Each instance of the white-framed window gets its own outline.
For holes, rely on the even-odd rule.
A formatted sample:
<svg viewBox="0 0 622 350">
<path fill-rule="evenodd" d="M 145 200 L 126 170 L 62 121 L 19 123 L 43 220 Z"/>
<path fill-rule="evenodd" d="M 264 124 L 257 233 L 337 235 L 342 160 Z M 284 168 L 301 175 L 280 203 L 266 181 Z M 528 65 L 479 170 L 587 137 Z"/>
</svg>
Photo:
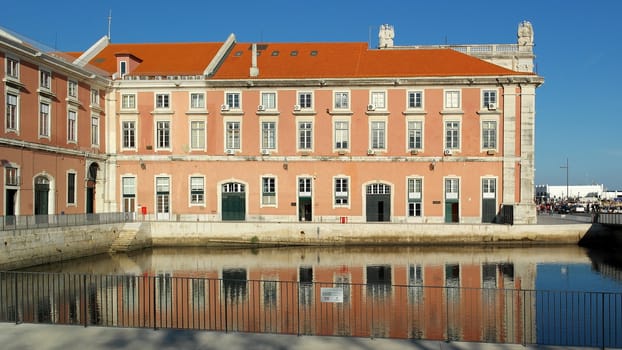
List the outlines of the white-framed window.
<svg viewBox="0 0 622 350">
<path fill-rule="evenodd" d="M 226 148 L 232 150 L 241 150 L 241 130 L 239 121 L 226 121 L 226 133 L 225 137 L 226 141 Z"/>
<path fill-rule="evenodd" d="M 6 97 L 6 123 L 5 125 L 7 130 L 11 131 L 15 131 L 19 130 L 19 94 L 10 92 L 7 92 Z"/>
<path fill-rule="evenodd" d="M 68 80 L 67 85 L 68 88 L 67 93 L 69 98 L 76 99 L 77 101 L 78 97 L 78 85 L 77 81 L 72 80 Z"/>
<path fill-rule="evenodd" d="M 347 206 L 349 203 L 349 179 L 346 177 L 336 177 L 334 180 L 334 202 L 335 206 Z"/>
<path fill-rule="evenodd" d="M 312 92 L 298 92 L 298 105 L 299 105 L 301 109 L 313 109 L 313 96 Z"/>
<path fill-rule="evenodd" d="M 94 106 L 99 106 L 100 103 L 99 98 L 99 90 L 94 88 L 91 89 L 90 98 L 90 104 Z"/>
<path fill-rule="evenodd" d="M 122 148 L 127 149 L 136 149 L 136 121 L 132 120 L 122 121 Z"/>
<path fill-rule="evenodd" d="M 225 104 L 231 109 L 241 109 L 241 94 L 238 92 L 226 92 L 225 95 Z"/>
<path fill-rule="evenodd" d="M 191 176 L 190 179 L 190 201 L 191 205 L 201 205 L 205 204 L 205 180 L 203 176 Z"/>
<path fill-rule="evenodd" d="M 41 101 L 39 104 L 39 137 L 45 137 L 49 138 L 50 136 L 51 116 L 50 103 L 47 101 Z"/>
<path fill-rule="evenodd" d="M 170 125 L 170 121 L 166 120 L 157 120 L 156 123 L 156 145 L 158 149 L 170 149 L 170 132 L 171 134 Z"/>
<path fill-rule="evenodd" d="M 276 92 L 262 92 L 261 95 L 261 99 L 260 104 L 264 109 L 269 110 L 273 110 L 277 109 L 277 102 L 276 100 L 277 96 Z"/>
<path fill-rule="evenodd" d="M 76 196 L 77 186 L 76 188 L 77 180 L 77 174 L 74 172 L 68 172 L 67 175 L 67 204 L 70 205 L 75 205 L 76 203 Z"/>
<path fill-rule="evenodd" d="M 408 129 L 408 149 L 413 150 L 418 150 L 423 148 L 423 143 L 422 145 L 423 137 L 423 121 L 407 121 Z"/>
<path fill-rule="evenodd" d="M 7 56 L 6 59 L 6 76 L 11 78 L 15 80 L 19 80 L 20 76 L 19 64 L 19 60 L 9 56 Z"/>
<path fill-rule="evenodd" d="M 383 150 L 386 148 L 386 121 L 373 121 L 373 119 L 370 123 L 370 148 L 376 150 L 378 149 Z"/>
<path fill-rule="evenodd" d="M 170 107 L 170 94 L 166 93 L 157 93 L 155 96 L 155 108 L 158 109 L 169 109 Z"/>
<path fill-rule="evenodd" d="M 298 185 L 299 186 L 298 191 L 299 197 L 311 197 L 312 191 L 312 181 L 311 183 L 312 178 L 306 177 L 302 177 L 304 178 L 299 178 Z"/>
<path fill-rule="evenodd" d="M 194 93 L 190 93 L 190 109 L 205 109 L 205 93 L 200 93 L 196 92 Z"/>
<path fill-rule="evenodd" d="M 298 148 L 301 150 L 311 150 L 313 144 L 312 139 L 313 141 L 313 123 L 310 121 L 299 121 L 298 124 Z"/>
<path fill-rule="evenodd" d="M 99 145 L 99 116 L 97 115 L 92 115 L 91 118 L 91 144 L 95 146 Z"/>
<path fill-rule="evenodd" d="M 262 177 L 262 205 L 266 205 L 275 206 L 276 204 L 276 177 Z"/>
<path fill-rule="evenodd" d="M 8 186 L 19 186 L 19 172 L 18 168 L 9 166 L 10 167 L 5 167 L 5 185 Z"/>
<path fill-rule="evenodd" d="M 461 100 L 460 91 L 458 90 L 446 90 L 444 96 L 444 108 L 447 109 L 457 109 L 461 107 Z"/>
<path fill-rule="evenodd" d="M 77 111 L 73 110 L 68 110 L 67 115 L 67 141 L 70 142 L 75 143 L 77 140 L 77 130 L 78 132 L 77 123 Z"/>
<path fill-rule="evenodd" d="M 482 93 L 482 108 L 491 108 L 494 106 L 496 109 L 497 101 L 497 91 L 495 90 L 483 90 Z"/>
<path fill-rule="evenodd" d="M 121 109 L 128 110 L 132 110 L 136 109 L 136 94 L 122 94 L 121 101 L 122 101 L 121 105 Z"/>
<path fill-rule="evenodd" d="M 276 122 L 272 121 L 261 121 L 261 149 L 267 149 L 271 150 L 276 149 Z"/>
<path fill-rule="evenodd" d="M 460 121 L 445 121 L 445 149 L 460 149 Z"/>
<path fill-rule="evenodd" d="M 385 109 L 387 108 L 386 101 L 386 92 L 384 91 L 372 91 L 370 94 L 370 104 L 374 106 L 374 108 L 379 109 Z"/>
<path fill-rule="evenodd" d="M 67 204 L 70 205 L 75 205 L 76 203 L 76 189 L 77 191 L 76 184 L 77 174 L 74 172 L 70 172 L 68 173 L 67 174 Z"/>
<path fill-rule="evenodd" d="M 494 178 L 483 178 L 482 181 L 482 195 L 484 199 L 496 198 L 496 179 Z"/>
<path fill-rule="evenodd" d="M 128 62 L 124 60 L 120 61 L 119 62 L 119 73 L 122 78 L 126 73 L 127 75 L 127 64 Z"/>
<path fill-rule="evenodd" d="M 497 149 L 497 121 L 485 120 L 481 122 L 482 128 L 482 149 Z"/>
<path fill-rule="evenodd" d="M 136 204 L 136 178 L 131 176 L 127 177 L 121 177 L 121 185 L 123 201 L 123 212 L 133 212 L 137 209 L 135 208 Z"/>
<path fill-rule="evenodd" d="M 349 121 L 341 120 L 336 120 L 334 124 L 335 146 L 334 144 L 335 149 L 340 150 L 347 150 L 349 147 Z"/>
<path fill-rule="evenodd" d="M 457 178 L 446 178 L 445 181 L 445 198 L 448 199 L 458 199 L 459 197 L 459 179 Z"/>
<path fill-rule="evenodd" d="M 408 178 L 407 180 L 408 200 L 407 198 L 408 208 L 408 217 L 422 217 L 422 178 Z"/>
<path fill-rule="evenodd" d="M 206 125 L 204 120 L 190 120 L 190 148 L 193 150 L 201 150 L 205 149 L 206 139 Z"/>
<path fill-rule="evenodd" d="M 423 108 L 423 92 L 421 91 L 408 91 L 407 93 L 408 109 L 419 109 Z"/>
<path fill-rule="evenodd" d="M 40 88 L 47 90 L 51 90 L 51 86 L 52 74 L 49 70 L 40 69 L 40 84 Z"/>
<path fill-rule="evenodd" d="M 350 105 L 349 92 L 345 91 L 336 91 L 334 94 L 334 109 L 341 110 L 348 110 L 350 109 Z"/>
</svg>

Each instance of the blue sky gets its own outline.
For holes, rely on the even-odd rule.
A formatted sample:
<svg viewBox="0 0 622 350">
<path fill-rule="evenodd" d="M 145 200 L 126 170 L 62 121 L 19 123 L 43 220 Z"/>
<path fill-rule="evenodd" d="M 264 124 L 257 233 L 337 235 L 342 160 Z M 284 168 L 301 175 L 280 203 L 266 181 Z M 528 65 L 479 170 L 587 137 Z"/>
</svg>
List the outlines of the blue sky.
<svg viewBox="0 0 622 350">
<path fill-rule="evenodd" d="M 0 25 L 43 44 L 64 51 L 82 51 L 108 32 L 108 12 L 112 11 L 111 39 L 117 43 L 138 42 L 223 41 L 233 32 L 239 41 L 294 42 L 369 42 L 375 47 L 379 25 L 386 23 L 395 26 L 395 45 L 493 43 L 515 43 L 517 26 L 523 20 L 529 20 L 534 27 L 537 72 L 546 80 L 536 94 L 536 184 L 566 185 L 566 169 L 562 168 L 568 158 L 570 184 L 604 184 L 607 190 L 622 190 L 622 115 L 613 101 L 622 97 L 620 60 L 622 56 L 622 21 L 618 18 L 622 12 L 622 0 L 595 0 L 588 2 L 552 0 L 528 0 L 509 2 L 443 0 L 431 1 L 408 0 L 400 1 L 310 1 L 274 0 L 229 2 L 221 1 L 77 1 L 62 0 L 45 2 L 30 0 L 19 0 L 0 11 Z"/>
</svg>

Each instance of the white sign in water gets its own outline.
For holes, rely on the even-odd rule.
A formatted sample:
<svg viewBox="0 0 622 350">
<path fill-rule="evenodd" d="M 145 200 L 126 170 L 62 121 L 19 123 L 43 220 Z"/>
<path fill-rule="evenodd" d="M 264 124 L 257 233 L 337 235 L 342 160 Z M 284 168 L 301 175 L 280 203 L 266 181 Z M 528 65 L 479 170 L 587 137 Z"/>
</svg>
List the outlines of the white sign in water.
<svg viewBox="0 0 622 350">
<path fill-rule="evenodd" d="M 343 303 L 343 289 L 341 288 L 321 288 L 321 302 L 342 303 Z"/>
</svg>

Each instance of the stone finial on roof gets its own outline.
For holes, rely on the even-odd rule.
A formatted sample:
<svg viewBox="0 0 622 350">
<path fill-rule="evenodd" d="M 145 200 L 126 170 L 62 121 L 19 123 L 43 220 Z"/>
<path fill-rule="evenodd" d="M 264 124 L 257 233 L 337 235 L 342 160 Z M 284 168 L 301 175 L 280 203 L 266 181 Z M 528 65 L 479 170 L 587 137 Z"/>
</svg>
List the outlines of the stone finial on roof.
<svg viewBox="0 0 622 350">
<path fill-rule="evenodd" d="M 519 46 L 533 45 L 534 41 L 534 35 L 532 26 L 530 22 L 528 21 L 523 21 L 519 24 L 517 33 Z"/>
<path fill-rule="evenodd" d="M 378 47 L 380 48 L 384 48 L 393 47 L 394 29 L 392 25 L 386 24 L 384 24 L 380 26 L 379 33 L 378 38 L 379 36 L 379 43 Z"/>
</svg>

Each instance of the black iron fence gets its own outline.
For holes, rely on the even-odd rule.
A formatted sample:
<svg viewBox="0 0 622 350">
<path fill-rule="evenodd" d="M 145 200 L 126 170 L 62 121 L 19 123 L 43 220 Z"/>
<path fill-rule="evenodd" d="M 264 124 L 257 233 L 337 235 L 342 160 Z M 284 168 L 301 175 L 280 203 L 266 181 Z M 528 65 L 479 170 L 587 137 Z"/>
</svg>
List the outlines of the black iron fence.
<svg viewBox="0 0 622 350">
<path fill-rule="evenodd" d="M 200 277 L 181 277 L 164 274 L 152 276 L 117 276 L 16 272 L 0 272 L 0 322 L 63 324 L 88 326 L 93 325 L 112 327 L 163 328 L 307 335 L 323 335 L 504 343 L 602 347 L 622 347 L 622 293 L 518 290 L 512 289 L 441 287 L 376 283 L 358 284 L 341 281 L 329 283 L 263 280 L 234 280 Z"/>
<path fill-rule="evenodd" d="M 55 227 L 107 224 L 134 221 L 134 213 L 103 213 L 81 214 L 66 214 L 44 215 L 18 216 L 0 216 L 0 230 L 33 229 Z"/>
</svg>

